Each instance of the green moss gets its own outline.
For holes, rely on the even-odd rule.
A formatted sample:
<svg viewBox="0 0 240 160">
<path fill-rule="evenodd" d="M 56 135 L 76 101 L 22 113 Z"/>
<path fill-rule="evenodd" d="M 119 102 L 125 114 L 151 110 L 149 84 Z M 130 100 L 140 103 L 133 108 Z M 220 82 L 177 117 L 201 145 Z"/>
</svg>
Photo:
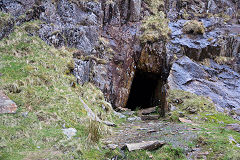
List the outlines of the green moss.
<svg viewBox="0 0 240 160">
<path fill-rule="evenodd" d="M 189 20 L 191 21 L 187 21 L 184 25 L 183 28 L 183 32 L 191 34 L 204 34 L 205 32 L 205 28 L 202 22 L 200 22 L 196 20 Z"/>
<path fill-rule="evenodd" d="M 165 17 L 165 14 L 162 12 L 160 12 L 159 15 L 150 16 L 148 17 L 144 20 L 142 22 L 141 31 L 142 29 L 143 33 L 140 37 L 140 39 L 142 43 L 151 42 L 155 42 L 159 40 L 164 40 L 168 39 L 168 37 L 171 31 L 168 27 L 168 21 Z"/>
</svg>

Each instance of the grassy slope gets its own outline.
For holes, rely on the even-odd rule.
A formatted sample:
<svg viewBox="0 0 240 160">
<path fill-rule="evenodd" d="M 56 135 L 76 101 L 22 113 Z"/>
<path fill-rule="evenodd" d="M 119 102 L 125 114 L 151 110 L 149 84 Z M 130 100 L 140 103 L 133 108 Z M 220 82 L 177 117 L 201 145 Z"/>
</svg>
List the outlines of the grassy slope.
<svg viewBox="0 0 240 160">
<path fill-rule="evenodd" d="M 49 46 L 39 38 L 35 36 L 29 36 L 26 30 L 30 28 L 35 29 L 40 22 L 36 21 L 35 22 L 25 23 L 20 27 L 16 27 L 14 32 L 7 37 L 0 41 L 0 73 L 3 74 L 0 78 L 0 87 L 19 107 L 17 113 L 12 115 L 8 114 L 0 115 L 0 159 L 7 159 L 11 160 L 24 158 L 33 159 L 47 158 L 62 159 L 68 159 L 72 157 L 79 159 L 91 159 L 95 159 L 95 156 L 104 157 L 104 152 L 96 146 L 97 144 L 92 145 L 88 139 L 89 133 L 89 122 L 84 109 L 78 97 L 81 96 L 90 107 L 103 119 L 112 120 L 111 111 L 111 107 L 104 100 L 103 94 L 92 85 L 87 83 L 85 86 L 71 85 L 75 83 L 75 77 L 69 74 L 72 64 L 72 55 L 73 49 L 69 49 L 63 48 L 59 49 Z M 67 129 L 71 127 L 77 129 L 77 136 L 71 140 L 67 140 L 66 136 L 62 134 L 61 130 L 64 125 Z M 109 130 L 105 127 L 97 125 L 97 130 L 102 134 Z M 100 108 L 102 104 L 109 108 L 109 114 Z M 27 116 L 23 115 L 28 112 Z"/>
</svg>

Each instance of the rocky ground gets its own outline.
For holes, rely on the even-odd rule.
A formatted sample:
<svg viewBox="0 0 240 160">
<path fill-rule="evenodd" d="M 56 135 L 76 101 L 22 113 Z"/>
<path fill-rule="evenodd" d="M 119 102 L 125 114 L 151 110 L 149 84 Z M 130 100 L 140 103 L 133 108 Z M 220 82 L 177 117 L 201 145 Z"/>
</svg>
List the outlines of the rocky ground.
<svg viewBox="0 0 240 160">
<path fill-rule="evenodd" d="M 121 148 L 126 144 L 131 143 L 136 143 L 144 141 L 148 141 L 159 140 L 164 141 L 164 142 L 169 144 L 173 144 L 173 147 L 179 148 L 183 148 L 187 151 L 189 152 L 188 143 L 192 141 L 197 138 L 197 134 L 193 132 L 198 130 L 200 129 L 195 126 L 191 126 L 184 124 L 162 121 L 163 120 L 153 120 L 151 121 L 141 121 L 125 123 L 121 124 L 119 127 L 114 130 L 114 134 L 110 137 L 104 140 L 105 143 L 114 144 Z"/>
</svg>

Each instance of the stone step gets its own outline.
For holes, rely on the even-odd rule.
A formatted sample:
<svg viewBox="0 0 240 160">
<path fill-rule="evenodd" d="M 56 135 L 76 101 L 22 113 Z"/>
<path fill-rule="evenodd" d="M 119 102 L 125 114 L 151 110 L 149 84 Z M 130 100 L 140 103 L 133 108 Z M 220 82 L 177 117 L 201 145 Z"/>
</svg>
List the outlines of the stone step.
<svg viewBox="0 0 240 160">
<path fill-rule="evenodd" d="M 142 150 L 151 150 L 149 151 L 157 149 L 161 147 L 165 144 L 167 143 L 160 141 L 156 140 L 154 141 L 146 141 L 138 143 L 134 143 L 124 144 L 126 145 L 121 148 L 123 149 L 127 148 L 129 151 Z"/>
</svg>

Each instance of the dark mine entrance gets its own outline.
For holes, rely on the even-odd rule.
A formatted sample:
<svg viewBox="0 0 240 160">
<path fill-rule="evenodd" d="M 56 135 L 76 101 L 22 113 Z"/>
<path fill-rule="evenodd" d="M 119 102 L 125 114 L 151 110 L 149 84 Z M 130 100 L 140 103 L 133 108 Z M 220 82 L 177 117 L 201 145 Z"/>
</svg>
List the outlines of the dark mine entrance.
<svg viewBox="0 0 240 160">
<path fill-rule="evenodd" d="M 126 107 L 132 110 L 134 110 L 137 108 L 144 109 L 142 108 L 147 108 L 159 105 L 160 104 L 161 86 L 162 88 L 161 80 L 160 76 L 156 74 L 146 72 L 136 71 L 135 74 L 132 84 L 128 100 Z"/>
</svg>

